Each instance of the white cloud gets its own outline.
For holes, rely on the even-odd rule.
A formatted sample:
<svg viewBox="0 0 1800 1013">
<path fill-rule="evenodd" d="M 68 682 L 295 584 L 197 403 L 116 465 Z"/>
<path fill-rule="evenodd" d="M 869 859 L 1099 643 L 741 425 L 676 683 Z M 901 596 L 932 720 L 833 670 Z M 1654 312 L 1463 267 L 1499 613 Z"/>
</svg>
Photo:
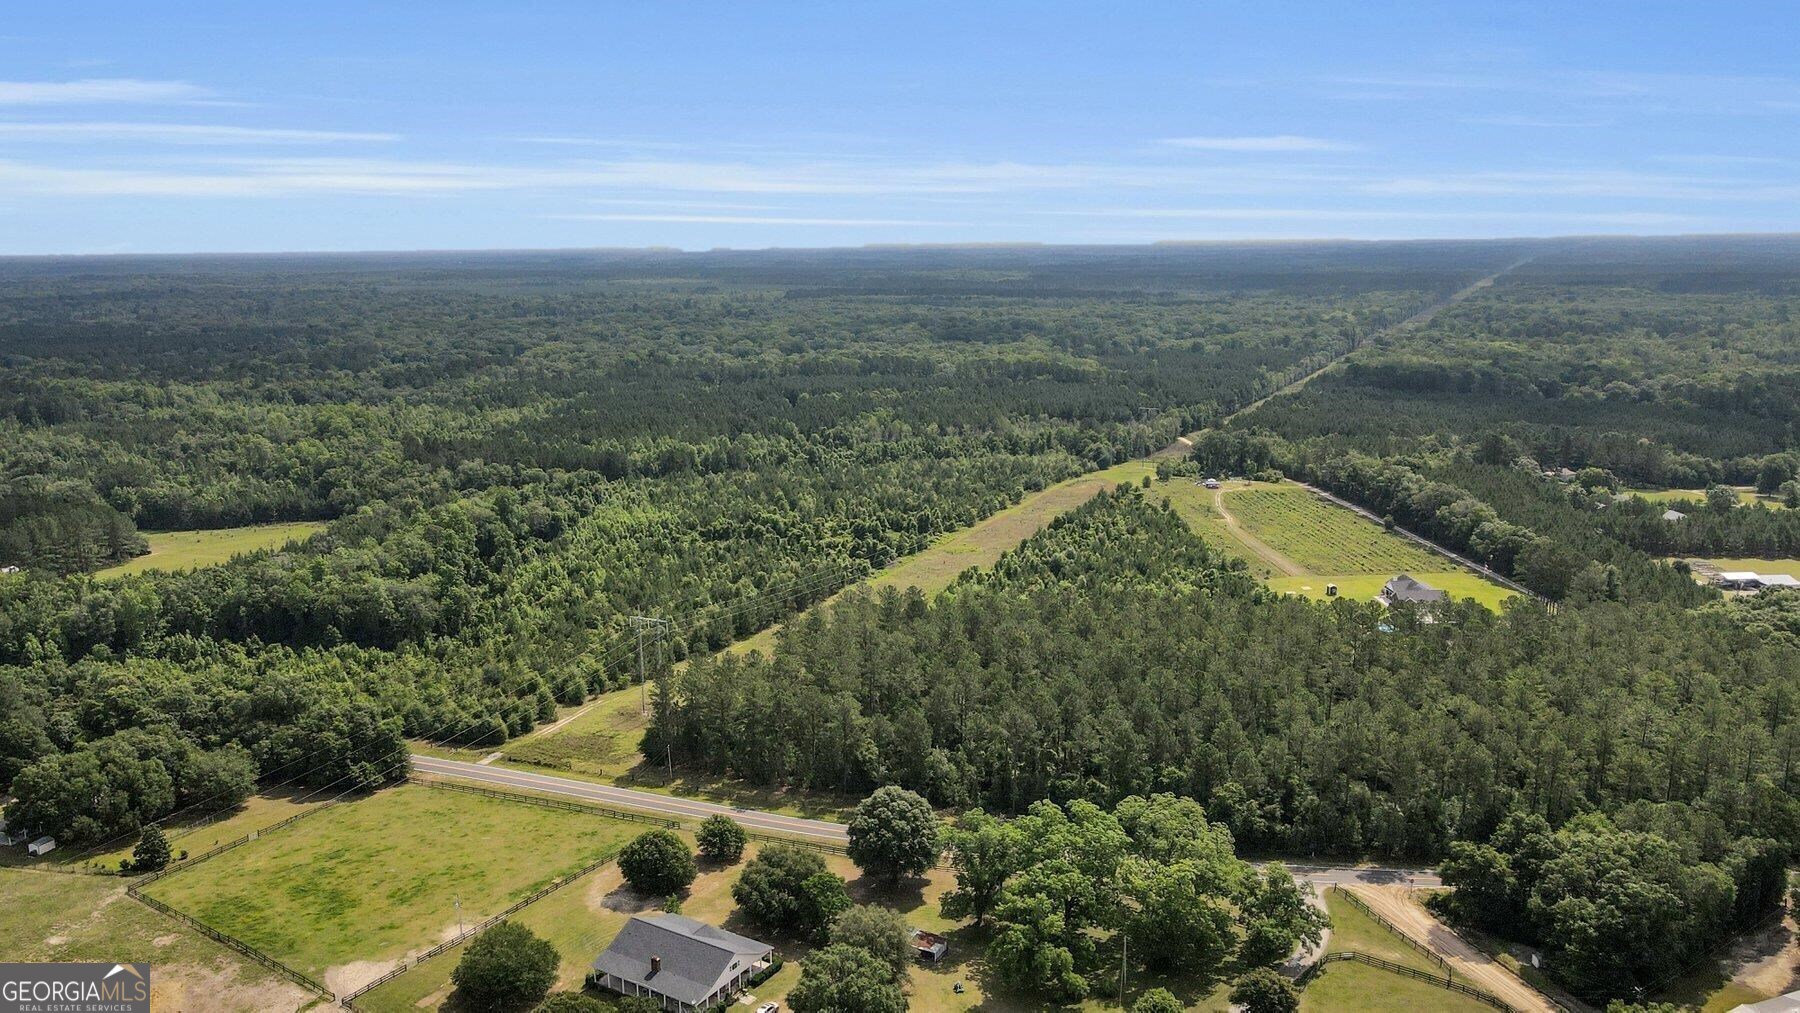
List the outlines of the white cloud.
<svg viewBox="0 0 1800 1013">
<path fill-rule="evenodd" d="M 1332 140 L 1294 135 L 1271 135 L 1267 136 L 1202 136 L 1165 138 L 1160 142 L 1166 145 L 1188 149 L 1241 152 L 1284 152 L 1353 150 L 1356 146 Z"/>
<path fill-rule="evenodd" d="M 1367 182 L 1360 187 L 1364 192 L 1409 196 L 1545 196 L 1669 200 L 1773 201 L 1800 200 L 1800 184 L 1748 181 L 1726 177 L 1670 175 L 1610 170 L 1567 170 L 1518 172 L 1492 171 L 1401 177 Z"/>
<path fill-rule="evenodd" d="M 203 100 L 211 97 L 213 92 L 187 82 L 146 80 L 123 78 L 97 78 L 68 81 L 0 81 L 0 105 L 80 104 L 101 103 L 177 103 Z"/>
<path fill-rule="evenodd" d="M 0 121 L 0 140 L 63 142 L 117 141 L 122 140 L 180 144 L 221 145 L 271 143 L 383 142 L 397 140 L 397 135 L 386 133 L 243 127 L 225 125 L 101 122 L 38 122 Z"/>
<path fill-rule="evenodd" d="M 553 219 L 567 221 L 687 223 L 698 224 L 741 224 L 842 227 L 848 226 L 869 227 L 914 226 L 947 227 L 966 224 L 956 222 L 923 220 L 866 218 L 832 218 L 732 215 L 642 214 L 600 214 L 572 214 L 548 216 Z"/>
</svg>

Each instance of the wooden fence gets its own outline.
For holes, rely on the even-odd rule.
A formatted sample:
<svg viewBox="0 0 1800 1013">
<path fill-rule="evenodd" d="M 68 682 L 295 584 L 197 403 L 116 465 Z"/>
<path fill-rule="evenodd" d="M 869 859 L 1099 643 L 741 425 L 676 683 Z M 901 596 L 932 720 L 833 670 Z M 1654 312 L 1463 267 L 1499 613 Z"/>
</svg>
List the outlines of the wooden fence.
<svg viewBox="0 0 1800 1013">
<path fill-rule="evenodd" d="M 335 994 L 323 984 L 251 945 L 215 929 L 203 922 L 165 903 L 139 891 L 137 882 L 127 886 L 127 895 L 153 909 L 180 922 L 200 934 L 267 968 L 276 972 L 327 1000 L 335 1000 Z"/>
<path fill-rule="evenodd" d="M 683 825 L 678 820 L 646 813 L 594 803 L 513 792 L 437 779 L 413 777 L 413 782 L 436 789 L 457 791 L 567 811 L 579 812 L 646 824 L 667 829 L 677 829 Z"/>
<path fill-rule="evenodd" d="M 374 988 L 457 946 L 480 933 L 501 923 L 524 908 L 610 864 L 614 860 L 610 856 L 598 860 L 571 874 L 553 881 L 495 915 L 472 926 L 453 937 L 409 959 L 375 979 L 338 998 L 339 1006 L 354 1009 L 354 999 Z"/>
<path fill-rule="evenodd" d="M 1513 1007 L 1489 993 L 1453 980 L 1448 977 L 1439 977 L 1421 970 L 1358 951 L 1344 950 L 1329 953 L 1307 968 L 1297 980 L 1297 984 L 1303 987 L 1321 972 L 1327 964 L 1343 961 L 1353 961 L 1394 973 L 1463 995 L 1494 1008 L 1512 1013 Z"/>
<path fill-rule="evenodd" d="M 1455 976 L 1452 966 L 1439 954 L 1403 932 L 1389 920 L 1377 912 L 1352 891 L 1334 885 L 1331 889 L 1335 895 L 1355 906 L 1365 915 L 1369 917 L 1441 969 L 1445 978 L 1453 980 Z"/>
</svg>

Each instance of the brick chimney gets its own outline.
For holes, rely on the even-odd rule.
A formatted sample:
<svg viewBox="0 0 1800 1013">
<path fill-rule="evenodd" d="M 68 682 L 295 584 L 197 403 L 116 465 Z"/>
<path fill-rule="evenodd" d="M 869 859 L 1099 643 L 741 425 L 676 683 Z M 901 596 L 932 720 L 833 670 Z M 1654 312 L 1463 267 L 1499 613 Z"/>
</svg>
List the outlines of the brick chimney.
<svg viewBox="0 0 1800 1013">
<path fill-rule="evenodd" d="M 650 974 L 653 976 L 660 972 L 661 962 L 661 957 L 658 955 L 653 955 L 650 959 Z"/>
</svg>

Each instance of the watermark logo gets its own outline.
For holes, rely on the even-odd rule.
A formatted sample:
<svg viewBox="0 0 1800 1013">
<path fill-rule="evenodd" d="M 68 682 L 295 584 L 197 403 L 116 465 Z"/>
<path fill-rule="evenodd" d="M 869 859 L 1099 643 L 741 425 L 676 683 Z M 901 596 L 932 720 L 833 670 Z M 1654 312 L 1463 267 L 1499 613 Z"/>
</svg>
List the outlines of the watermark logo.
<svg viewBox="0 0 1800 1013">
<path fill-rule="evenodd" d="M 0 963 L 0 1013 L 150 1013 L 150 965 L 146 963 Z"/>
</svg>

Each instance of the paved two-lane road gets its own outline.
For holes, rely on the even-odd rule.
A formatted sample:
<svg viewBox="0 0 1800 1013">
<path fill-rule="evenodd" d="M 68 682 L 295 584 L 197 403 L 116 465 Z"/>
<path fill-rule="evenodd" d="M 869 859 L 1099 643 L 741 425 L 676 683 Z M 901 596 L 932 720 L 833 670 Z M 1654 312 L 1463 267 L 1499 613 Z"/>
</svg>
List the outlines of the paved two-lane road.
<svg viewBox="0 0 1800 1013">
<path fill-rule="evenodd" d="M 421 774 L 461 779 L 504 789 L 536 791 L 657 814 L 680 820 L 697 820 L 713 815 L 724 815 L 751 829 L 844 844 L 849 840 L 845 824 L 783 815 L 574 779 L 490 765 L 412 755 L 413 768 Z M 1435 870 L 1293 862 L 1287 866 L 1294 875 L 1322 889 L 1332 885 L 1362 884 L 1371 886 L 1400 885 L 1419 887 L 1442 886 Z"/>
<path fill-rule="evenodd" d="M 411 758 L 414 771 L 432 776 L 457 778 L 503 789 L 519 789 L 552 794 L 663 815 L 680 820 L 697 820 L 714 815 L 725 815 L 749 829 L 821 840 L 842 845 L 848 841 L 846 825 L 783 815 L 585 781 L 468 762 L 447 760 L 413 754 Z"/>
</svg>

